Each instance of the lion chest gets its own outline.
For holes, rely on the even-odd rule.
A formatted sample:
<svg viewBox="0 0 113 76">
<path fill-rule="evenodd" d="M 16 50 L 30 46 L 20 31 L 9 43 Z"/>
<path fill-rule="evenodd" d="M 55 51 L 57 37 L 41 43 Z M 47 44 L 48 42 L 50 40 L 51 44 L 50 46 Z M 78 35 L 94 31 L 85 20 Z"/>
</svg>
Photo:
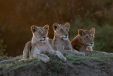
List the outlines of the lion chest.
<svg viewBox="0 0 113 76">
<path fill-rule="evenodd" d="M 54 41 L 54 45 L 56 50 L 65 50 L 63 49 L 67 50 L 69 50 L 67 49 L 71 47 L 69 47 L 70 45 L 68 40 L 63 40 L 59 39 Z"/>
<path fill-rule="evenodd" d="M 35 47 L 34 45 L 33 50 L 40 53 L 44 53 L 50 50 L 52 48 L 49 46 L 50 44 L 45 43 L 43 44 L 35 44 Z"/>
</svg>

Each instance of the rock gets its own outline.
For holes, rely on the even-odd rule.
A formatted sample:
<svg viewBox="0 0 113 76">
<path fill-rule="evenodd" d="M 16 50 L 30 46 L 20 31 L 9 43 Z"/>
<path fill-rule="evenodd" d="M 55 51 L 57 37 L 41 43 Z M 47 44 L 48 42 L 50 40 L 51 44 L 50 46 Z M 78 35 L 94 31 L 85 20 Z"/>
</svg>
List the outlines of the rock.
<svg viewBox="0 0 113 76">
<path fill-rule="evenodd" d="M 51 55 L 49 55 L 50 59 L 50 62 L 46 63 L 44 63 L 38 60 L 39 59 L 35 59 L 24 61 L 20 61 L 20 58 L 22 57 L 6 58 L 6 59 L 4 58 L 0 60 L 0 76 L 113 76 L 113 55 L 112 53 L 98 52 L 94 51 L 96 52 L 93 52 L 87 56 L 79 56 L 70 54 L 66 54 L 66 56 L 68 60 L 67 62 L 64 62 L 59 59 L 58 58 L 58 57 Z"/>
</svg>

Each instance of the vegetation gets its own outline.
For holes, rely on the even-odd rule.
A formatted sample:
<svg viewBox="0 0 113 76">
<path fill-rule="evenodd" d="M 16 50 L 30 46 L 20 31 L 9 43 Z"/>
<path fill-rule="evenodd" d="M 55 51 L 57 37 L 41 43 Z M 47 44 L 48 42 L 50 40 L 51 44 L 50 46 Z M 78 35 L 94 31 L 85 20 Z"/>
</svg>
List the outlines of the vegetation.
<svg viewBox="0 0 113 76">
<path fill-rule="evenodd" d="M 83 63 L 92 61 L 97 62 L 106 62 L 113 61 L 113 53 L 99 52 L 95 51 L 90 54 L 86 56 L 79 56 L 72 54 L 66 54 L 66 57 L 68 61 L 68 63 L 66 63 L 62 61 L 56 56 L 48 54 L 51 59 L 50 62 L 46 63 L 46 64 L 42 62 L 37 59 L 35 59 L 23 61 L 19 60 L 21 59 L 21 56 L 19 56 L 12 58 L 2 57 L 3 59 L 3 61 L 0 57 L 0 69 L 3 68 L 5 70 L 9 71 L 21 68 L 23 67 L 24 69 L 27 65 L 27 68 L 31 67 L 32 65 L 32 67 L 38 65 L 42 67 L 43 65 L 43 68 L 47 65 L 52 72 L 56 73 L 61 72 L 61 70 L 65 67 L 65 63 L 66 64 L 72 65 L 78 63 Z M 53 67 L 50 67 L 51 66 Z"/>
<path fill-rule="evenodd" d="M 2 31 L 0 26 L 0 56 L 5 56 L 6 54 L 6 43 L 5 45 L 4 40 L 2 36 Z"/>
<path fill-rule="evenodd" d="M 2 56 L 7 55 L 5 53 L 6 49 L 6 45 L 5 45 L 3 40 L 1 38 L 0 43 L 0 56 Z"/>
</svg>

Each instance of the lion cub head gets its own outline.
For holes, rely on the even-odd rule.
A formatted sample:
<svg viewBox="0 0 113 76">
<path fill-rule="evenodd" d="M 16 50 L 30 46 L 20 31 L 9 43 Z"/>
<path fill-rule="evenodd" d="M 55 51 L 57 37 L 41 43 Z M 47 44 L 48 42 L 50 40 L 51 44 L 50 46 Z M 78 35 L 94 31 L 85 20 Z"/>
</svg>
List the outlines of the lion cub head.
<svg viewBox="0 0 113 76">
<path fill-rule="evenodd" d="M 54 36 L 59 38 L 63 40 L 68 40 L 68 31 L 69 33 L 70 24 L 69 23 L 61 24 L 55 23 L 53 24 Z"/>
<path fill-rule="evenodd" d="M 93 51 L 92 47 L 94 46 L 94 42 L 95 32 L 95 28 L 91 28 L 90 30 L 79 29 L 78 32 L 79 37 L 80 41 L 80 43 L 84 46 L 86 46 L 86 50 L 89 51 Z"/>
<path fill-rule="evenodd" d="M 38 41 L 44 42 L 44 40 L 45 42 L 48 37 L 48 35 L 49 25 L 45 25 L 44 27 L 40 27 L 33 25 L 32 24 L 31 29 L 32 33 L 34 38 Z"/>
</svg>

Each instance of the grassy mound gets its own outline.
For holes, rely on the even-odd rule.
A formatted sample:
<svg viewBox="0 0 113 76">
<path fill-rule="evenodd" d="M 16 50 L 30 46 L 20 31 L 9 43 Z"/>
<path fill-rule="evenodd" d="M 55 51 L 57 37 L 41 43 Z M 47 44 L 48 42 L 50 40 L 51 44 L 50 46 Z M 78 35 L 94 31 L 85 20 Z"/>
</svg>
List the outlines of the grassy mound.
<svg viewBox="0 0 113 76">
<path fill-rule="evenodd" d="M 93 52 L 90 54 L 86 56 L 82 56 L 74 55 L 67 54 L 66 57 L 68 61 L 69 62 L 73 64 L 75 63 L 79 63 L 87 61 L 91 61 L 104 62 L 112 61 L 113 59 L 113 54 L 112 53 L 100 52 L 94 51 L 96 52 Z M 37 59 L 33 59 L 24 61 L 19 60 L 22 58 L 20 57 L 9 58 L 7 57 L 0 57 L 0 61 L 1 59 L 0 64 L 0 68 L 7 69 L 15 69 L 26 66 L 32 65 L 35 64 L 33 65 L 38 64 L 36 65 L 41 64 L 43 64 L 41 63 L 45 64 Z M 54 65 L 59 66 L 61 63 L 61 65 L 65 63 L 66 62 L 61 61 L 60 59 L 55 56 L 51 55 L 48 56 L 51 58 L 51 61 L 46 64 L 52 63 Z"/>
</svg>

